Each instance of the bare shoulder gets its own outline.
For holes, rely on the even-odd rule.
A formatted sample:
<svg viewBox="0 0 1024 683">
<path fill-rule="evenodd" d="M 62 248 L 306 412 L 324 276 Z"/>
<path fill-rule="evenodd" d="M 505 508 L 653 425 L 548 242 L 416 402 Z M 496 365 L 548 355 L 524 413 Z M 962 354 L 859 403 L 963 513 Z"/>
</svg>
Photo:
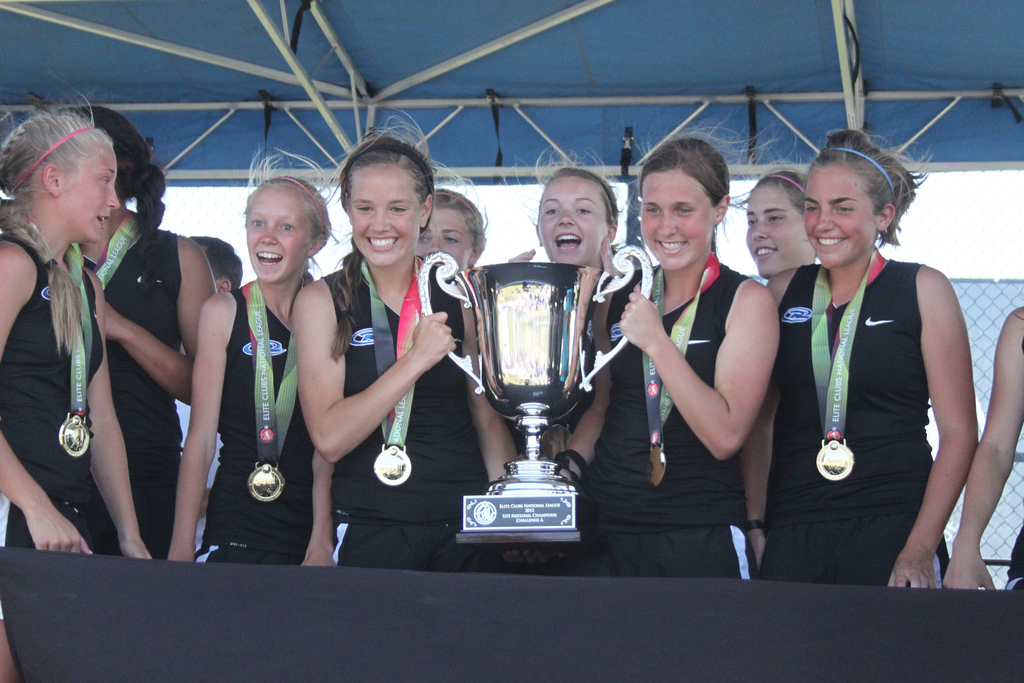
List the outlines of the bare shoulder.
<svg viewBox="0 0 1024 683">
<path fill-rule="evenodd" d="M 200 315 L 200 326 L 209 328 L 230 328 L 233 323 L 234 317 L 237 311 L 237 305 L 234 296 L 227 292 L 221 292 L 209 297 L 203 304 Z"/>
<path fill-rule="evenodd" d="M 178 250 L 179 262 L 183 271 L 190 271 L 201 266 L 207 266 L 207 261 L 204 250 L 197 243 L 185 236 L 176 235 L 177 246 Z"/>
<path fill-rule="evenodd" d="M 916 288 L 922 317 L 926 317 L 935 306 L 942 306 L 946 308 L 955 308 L 958 313 L 960 310 L 959 301 L 952 285 L 943 273 L 931 267 L 922 265 L 919 269 L 916 278 Z"/>
<path fill-rule="evenodd" d="M 36 281 L 36 268 L 35 261 L 23 247 L 7 241 L 0 241 L 0 291 L 4 292 L 2 299 L 5 303 L 14 304 L 20 309 L 31 297 Z"/>
<path fill-rule="evenodd" d="M 736 293 L 736 299 L 746 305 L 760 307 L 767 307 L 773 309 L 776 307 L 777 303 L 772 293 L 768 287 L 752 279 L 749 279 L 740 284 Z"/>
<path fill-rule="evenodd" d="M 309 309 L 314 310 L 329 306 L 333 306 L 332 294 L 327 282 L 322 278 L 302 288 L 299 292 L 296 298 L 295 303 L 296 308 Z"/>
</svg>

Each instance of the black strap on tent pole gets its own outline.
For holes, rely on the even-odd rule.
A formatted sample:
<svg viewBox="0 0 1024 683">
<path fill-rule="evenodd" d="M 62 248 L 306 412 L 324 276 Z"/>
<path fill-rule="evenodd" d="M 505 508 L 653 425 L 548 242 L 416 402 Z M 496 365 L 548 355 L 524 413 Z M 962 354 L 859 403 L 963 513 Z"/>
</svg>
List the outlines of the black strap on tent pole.
<svg viewBox="0 0 1024 683">
<path fill-rule="evenodd" d="M 632 163 L 634 138 L 632 125 L 624 128 L 623 143 L 620 154 L 620 180 L 627 185 L 626 216 L 626 245 L 643 246 L 639 217 L 639 195 L 637 183 L 631 180 L 629 174 L 629 167 Z"/>
<path fill-rule="evenodd" d="M 756 156 L 757 132 L 756 93 L 753 86 L 746 86 L 746 94 L 748 105 L 748 119 L 749 129 L 747 151 L 748 163 L 753 164 Z"/>
<path fill-rule="evenodd" d="M 1020 124 L 1024 118 L 1013 104 L 1012 99 L 1006 98 L 1003 89 L 1003 85 L 1000 81 L 993 84 L 993 94 L 991 104 L 993 109 L 999 108 L 1005 103 L 1011 111 L 1016 123 Z"/>
<path fill-rule="evenodd" d="M 623 143 L 620 155 L 620 173 L 624 180 L 629 178 L 629 167 L 632 162 L 632 147 L 634 142 L 633 129 L 632 125 L 624 128 Z"/>
<path fill-rule="evenodd" d="M 498 97 L 494 89 L 488 88 L 486 91 L 486 95 L 491 107 L 497 144 L 497 152 L 494 167 L 500 167 L 503 165 L 503 156 L 500 143 L 500 108 L 497 99 Z M 501 180 L 500 176 L 494 176 L 494 183 L 499 184 Z"/>
<path fill-rule="evenodd" d="M 297 47 L 302 25 L 303 15 L 311 9 L 312 0 L 301 0 L 300 8 L 297 11 L 293 23 L 290 39 L 290 47 L 294 55 L 297 53 Z"/>
<path fill-rule="evenodd" d="M 258 91 L 264 108 L 264 136 L 265 140 L 264 153 L 266 156 L 268 148 L 268 138 L 272 117 L 272 113 L 274 109 L 271 96 L 265 89 L 261 89 Z"/>
</svg>

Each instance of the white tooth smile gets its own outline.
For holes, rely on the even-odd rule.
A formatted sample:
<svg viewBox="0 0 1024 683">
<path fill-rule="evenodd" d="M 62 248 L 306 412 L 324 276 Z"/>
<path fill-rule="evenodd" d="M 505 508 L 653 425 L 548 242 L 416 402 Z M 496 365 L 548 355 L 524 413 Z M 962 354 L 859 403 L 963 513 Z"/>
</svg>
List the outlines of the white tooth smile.
<svg viewBox="0 0 1024 683">
<path fill-rule="evenodd" d="M 555 239 L 557 247 L 581 244 L 582 241 L 580 237 L 572 234 L 564 234 L 562 235 L 558 235 Z"/>
<path fill-rule="evenodd" d="M 372 247 L 376 249 L 386 249 L 394 245 L 397 240 L 394 238 L 386 238 L 382 239 L 376 238 L 371 238 L 370 241 Z"/>
<path fill-rule="evenodd" d="M 260 260 L 267 261 L 279 261 L 284 258 L 280 255 L 269 252 L 257 252 L 257 256 Z"/>
<path fill-rule="evenodd" d="M 824 246 L 832 246 L 842 241 L 840 238 L 818 238 L 819 243 Z"/>
<path fill-rule="evenodd" d="M 763 256 L 768 255 L 773 253 L 777 250 L 773 248 L 763 247 L 757 248 L 755 254 L 758 256 Z"/>
</svg>

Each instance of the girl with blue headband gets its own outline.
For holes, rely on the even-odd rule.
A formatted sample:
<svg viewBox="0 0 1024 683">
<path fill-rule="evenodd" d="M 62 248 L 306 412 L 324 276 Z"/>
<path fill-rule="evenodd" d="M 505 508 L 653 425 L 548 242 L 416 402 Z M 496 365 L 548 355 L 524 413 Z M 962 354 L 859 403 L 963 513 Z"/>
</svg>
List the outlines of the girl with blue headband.
<svg viewBox="0 0 1024 683">
<path fill-rule="evenodd" d="M 877 248 L 898 243 L 899 222 L 914 198 L 922 176 L 909 172 L 895 155 L 878 147 L 861 131 L 845 130 L 833 133 L 809 169 L 805 203 L 805 229 L 820 263 L 775 275 L 769 284 L 779 302 L 781 333 L 774 377 L 779 396 L 774 425 L 774 450 L 768 498 L 769 534 L 761 568 L 763 578 L 790 581 L 923 587 L 940 587 L 947 559 L 943 530 L 966 479 L 977 437 L 971 358 L 965 322 L 953 289 L 943 274 L 924 265 L 885 260 Z M 933 408 L 942 444 L 934 457 L 925 435 L 929 405 Z"/>
</svg>

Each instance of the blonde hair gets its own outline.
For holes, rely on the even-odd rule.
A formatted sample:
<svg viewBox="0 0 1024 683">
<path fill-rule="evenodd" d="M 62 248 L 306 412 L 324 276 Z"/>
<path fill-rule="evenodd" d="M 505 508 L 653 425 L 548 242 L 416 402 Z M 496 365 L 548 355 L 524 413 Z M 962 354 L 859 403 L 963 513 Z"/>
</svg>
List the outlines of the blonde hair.
<svg viewBox="0 0 1024 683">
<path fill-rule="evenodd" d="M 34 195 L 42 190 L 39 180 L 45 167 L 52 164 L 76 180 L 81 162 L 105 151 L 113 151 L 111 140 L 104 131 L 91 127 L 90 120 L 70 111 L 38 111 L 18 126 L 6 137 L 0 150 L 0 187 L 11 199 L 0 208 L 0 232 L 12 238 L 29 251 L 37 261 L 50 265 L 48 282 L 53 327 L 60 351 L 69 355 L 75 350 L 82 323 L 80 291 L 68 269 L 57 267 L 43 234 L 28 218 Z M 69 263 L 68 256 L 64 254 L 65 265 Z"/>
</svg>

